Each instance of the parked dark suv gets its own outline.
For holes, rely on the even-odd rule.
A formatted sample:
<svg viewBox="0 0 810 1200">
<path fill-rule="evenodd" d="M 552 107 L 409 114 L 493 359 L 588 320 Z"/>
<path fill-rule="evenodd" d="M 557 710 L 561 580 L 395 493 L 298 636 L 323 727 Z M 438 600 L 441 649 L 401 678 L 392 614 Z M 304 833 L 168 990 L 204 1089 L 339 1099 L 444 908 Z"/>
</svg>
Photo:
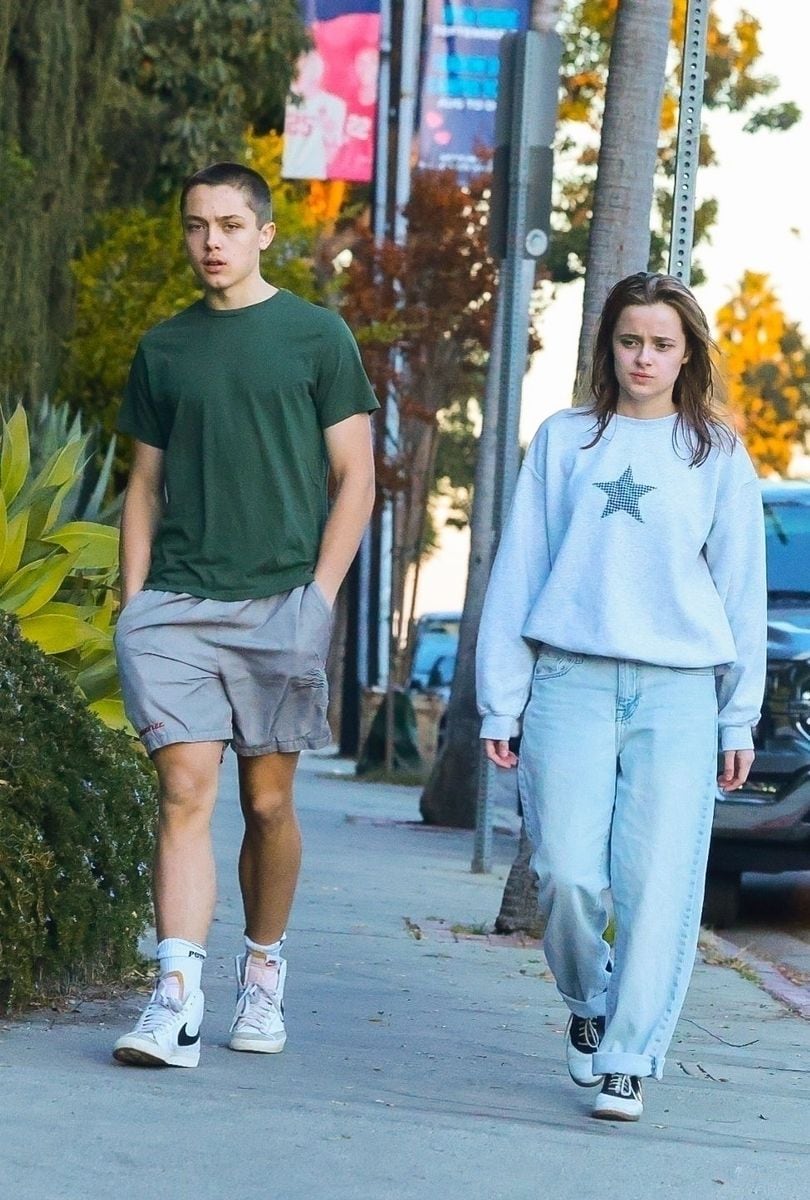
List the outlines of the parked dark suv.
<svg viewBox="0 0 810 1200">
<path fill-rule="evenodd" d="M 810 483 L 762 482 L 766 524 L 768 591 L 768 661 L 766 691 L 761 720 L 755 731 L 756 760 L 747 784 L 738 792 L 717 794 L 704 918 L 709 924 L 724 925 L 733 923 L 739 906 L 740 876 L 743 871 L 770 872 L 810 869 Z"/>
</svg>

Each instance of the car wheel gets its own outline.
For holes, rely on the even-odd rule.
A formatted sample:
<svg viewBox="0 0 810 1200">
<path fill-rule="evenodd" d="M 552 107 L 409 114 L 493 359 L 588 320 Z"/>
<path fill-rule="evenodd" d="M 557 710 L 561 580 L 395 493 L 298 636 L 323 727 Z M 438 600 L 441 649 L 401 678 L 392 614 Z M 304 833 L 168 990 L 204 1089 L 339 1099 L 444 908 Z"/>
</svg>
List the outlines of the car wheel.
<svg viewBox="0 0 810 1200">
<path fill-rule="evenodd" d="M 741 877 L 739 872 L 710 871 L 707 877 L 703 907 L 702 920 L 704 925 L 715 928 L 726 928 L 732 926 L 738 918 L 741 900 Z"/>
</svg>

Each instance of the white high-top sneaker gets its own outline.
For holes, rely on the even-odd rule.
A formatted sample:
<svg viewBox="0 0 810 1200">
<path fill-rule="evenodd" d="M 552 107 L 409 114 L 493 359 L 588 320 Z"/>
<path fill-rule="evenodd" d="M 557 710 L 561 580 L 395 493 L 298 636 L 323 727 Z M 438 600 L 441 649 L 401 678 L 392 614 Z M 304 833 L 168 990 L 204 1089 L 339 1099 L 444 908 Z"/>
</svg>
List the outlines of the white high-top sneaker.
<svg viewBox="0 0 810 1200">
<path fill-rule="evenodd" d="M 283 1050 L 286 1040 L 283 998 L 287 966 L 286 960 L 280 959 L 277 987 L 273 993 L 268 992 L 257 983 L 247 981 L 248 954 L 237 956 L 235 961 L 237 980 L 237 1007 L 231 1027 L 230 1049 L 263 1053 L 277 1053 Z"/>
<path fill-rule="evenodd" d="M 200 1055 L 200 1028 L 204 1010 L 204 996 L 201 990 L 193 991 L 182 1000 L 169 994 L 159 979 L 151 997 L 132 1032 L 118 1039 L 113 1049 L 113 1056 L 119 1062 L 130 1065 L 197 1067 Z"/>
</svg>

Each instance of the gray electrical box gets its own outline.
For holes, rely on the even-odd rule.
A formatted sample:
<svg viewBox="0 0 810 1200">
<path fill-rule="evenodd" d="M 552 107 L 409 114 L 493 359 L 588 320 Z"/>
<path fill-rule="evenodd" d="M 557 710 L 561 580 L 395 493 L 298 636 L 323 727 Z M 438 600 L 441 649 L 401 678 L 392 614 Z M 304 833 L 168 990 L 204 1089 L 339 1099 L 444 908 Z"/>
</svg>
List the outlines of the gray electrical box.
<svg viewBox="0 0 810 1200">
<path fill-rule="evenodd" d="M 490 252 L 500 261 L 510 255 L 526 259 L 538 259 L 545 253 L 549 243 L 553 162 L 552 144 L 556 127 L 562 42 L 557 34 L 532 32 L 506 35 L 501 40 L 496 136 L 489 232 Z"/>
</svg>

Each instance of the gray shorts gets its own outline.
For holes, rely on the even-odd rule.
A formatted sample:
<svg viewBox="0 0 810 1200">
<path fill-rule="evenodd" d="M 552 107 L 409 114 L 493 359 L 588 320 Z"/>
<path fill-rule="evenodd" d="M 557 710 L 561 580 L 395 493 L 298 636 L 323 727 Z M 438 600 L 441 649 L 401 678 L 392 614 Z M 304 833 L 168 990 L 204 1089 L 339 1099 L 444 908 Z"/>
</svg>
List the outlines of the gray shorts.
<svg viewBox="0 0 810 1200">
<path fill-rule="evenodd" d="M 326 715 L 328 693 L 325 666 L 331 631 L 331 610 L 316 582 L 267 598 L 227 602 L 166 591 L 142 590 L 129 601 L 119 618 L 114 637 L 126 713 L 149 753 L 176 742 L 230 741 L 237 754 L 250 756 L 323 747 L 331 741 Z"/>
</svg>

